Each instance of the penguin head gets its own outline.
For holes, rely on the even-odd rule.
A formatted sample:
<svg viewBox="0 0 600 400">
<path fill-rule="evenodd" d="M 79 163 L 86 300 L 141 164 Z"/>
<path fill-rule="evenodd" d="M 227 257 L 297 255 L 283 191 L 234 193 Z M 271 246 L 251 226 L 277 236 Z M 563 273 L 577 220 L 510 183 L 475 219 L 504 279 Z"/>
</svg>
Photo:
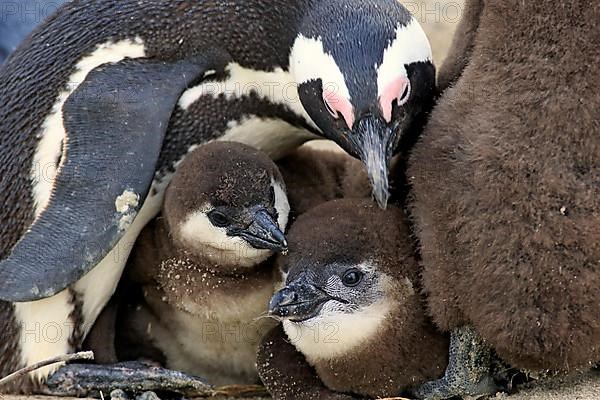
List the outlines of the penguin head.
<svg viewBox="0 0 600 400">
<path fill-rule="evenodd" d="M 269 257 L 273 253 L 287 250 L 287 243 L 284 233 L 288 218 L 289 206 L 282 177 L 273 161 L 257 150 L 243 144 L 227 142 L 213 142 L 201 146 L 190 153 L 181 164 L 166 191 L 163 212 L 170 234 L 177 245 L 188 253 L 206 257 L 221 265 L 244 266 L 253 266 Z"/>
<path fill-rule="evenodd" d="M 305 355 L 319 358 L 345 352 L 365 341 L 381 328 L 391 310 L 417 295 L 411 286 L 418 276 L 417 264 L 404 214 L 394 206 L 383 211 L 368 200 L 345 199 L 326 203 L 300 216 L 289 231 L 290 250 L 288 256 L 280 258 L 279 265 L 285 277 L 284 287 L 273 296 L 269 305 L 269 314 L 283 321 L 284 328 L 290 339 Z M 329 343 L 315 341 L 311 330 L 336 332 L 336 340 Z"/>
<path fill-rule="evenodd" d="M 358 1 L 333 0 L 317 2 L 309 12 L 295 41 L 290 54 L 290 67 L 298 86 L 299 98 L 304 108 L 326 137 L 335 141 L 350 154 L 362 160 L 368 171 L 375 197 L 381 207 L 385 207 L 388 199 L 388 171 L 391 158 L 401 147 L 400 142 L 415 134 L 410 132 L 418 117 L 432 105 L 435 86 L 435 73 L 430 44 L 420 25 L 397 0 L 364 0 Z"/>
</svg>

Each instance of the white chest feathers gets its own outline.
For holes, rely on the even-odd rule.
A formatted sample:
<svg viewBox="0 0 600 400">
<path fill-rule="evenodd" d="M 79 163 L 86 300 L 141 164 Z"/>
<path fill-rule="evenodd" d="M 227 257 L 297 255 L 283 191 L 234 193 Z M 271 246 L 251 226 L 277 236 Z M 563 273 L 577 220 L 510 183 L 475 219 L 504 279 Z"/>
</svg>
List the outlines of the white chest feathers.
<svg viewBox="0 0 600 400">
<path fill-rule="evenodd" d="M 352 313 L 342 314 L 333 312 L 329 313 L 327 308 L 334 305 L 329 302 L 324 305 L 321 316 L 299 323 L 295 323 L 288 320 L 283 322 L 283 327 L 291 343 L 295 345 L 298 350 L 304 354 L 309 363 L 314 364 L 321 360 L 333 359 L 346 354 L 355 348 L 375 337 L 379 330 L 383 327 L 391 309 L 391 304 L 386 300 Z"/>
<path fill-rule="evenodd" d="M 257 347 L 264 335 L 275 326 L 275 321 L 265 318 L 268 302 L 274 291 L 273 284 L 266 283 L 243 294 L 229 293 L 221 287 L 218 293 L 213 293 L 206 304 L 200 304 L 190 301 L 183 305 L 188 312 L 171 307 L 167 312 L 161 312 L 159 326 L 149 327 L 151 335 L 167 357 L 167 367 L 205 378 L 213 385 L 244 384 L 257 383 L 259 379 L 255 368 Z M 163 308 L 167 306 L 163 303 L 159 307 Z"/>
</svg>

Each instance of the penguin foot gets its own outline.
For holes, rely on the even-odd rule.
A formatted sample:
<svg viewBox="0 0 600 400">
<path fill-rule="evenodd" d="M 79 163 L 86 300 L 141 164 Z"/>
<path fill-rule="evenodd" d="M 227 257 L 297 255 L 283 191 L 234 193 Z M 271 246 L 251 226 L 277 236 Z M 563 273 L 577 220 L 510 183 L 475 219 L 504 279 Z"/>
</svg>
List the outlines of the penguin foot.
<svg viewBox="0 0 600 400">
<path fill-rule="evenodd" d="M 59 370 L 48 379 L 44 394 L 56 396 L 83 397 L 102 397 L 107 394 L 121 393 L 143 394 L 147 392 L 173 393 L 189 397 L 207 397 L 214 393 L 213 387 L 198 378 L 143 362 L 126 362 L 112 365 L 82 364 L 69 364 Z M 114 398 L 120 398 L 117 394 Z"/>
<path fill-rule="evenodd" d="M 134 397 L 130 396 L 124 391 L 120 389 L 114 389 L 110 394 L 110 399 L 113 400 L 162 400 L 155 392 L 150 391 L 139 394 Z"/>
<path fill-rule="evenodd" d="M 493 357 L 491 350 L 479 336 L 472 327 L 466 326 L 454 330 L 451 334 L 449 358 L 449 363 L 444 376 L 438 380 L 425 383 L 413 391 L 413 395 L 420 399 L 431 400 L 440 400 L 458 397 L 473 396 L 477 397 L 496 393 L 500 389 L 495 383 L 492 377 Z"/>
</svg>

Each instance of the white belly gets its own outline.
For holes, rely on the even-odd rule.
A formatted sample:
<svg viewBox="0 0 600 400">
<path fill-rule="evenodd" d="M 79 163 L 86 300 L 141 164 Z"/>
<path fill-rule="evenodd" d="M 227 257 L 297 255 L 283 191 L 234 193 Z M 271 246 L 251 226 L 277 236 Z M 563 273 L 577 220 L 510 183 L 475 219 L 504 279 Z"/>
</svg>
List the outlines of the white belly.
<svg viewBox="0 0 600 400">
<path fill-rule="evenodd" d="M 163 352 L 167 359 L 167 367 L 200 377 L 215 385 L 242 384 L 257 383 L 259 379 L 255 367 L 257 347 L 266 333 L 276 325 L 275 321 L 265 317 L 268 303 L 274 291 L 273 286 L 269 284 L 256 288 L 245 297 L 230 297 L 224 288 L 212 298 L 209 305 L 187 304 L 185 308 L 191 312 L 180 311 L 164 303 L 151 305 L 155 309 L 162 309 L 159 325 L 147 328 L 155 343 Z"/>
<path fill-rule="evenodd" d="M 230 123 L 226 132 L 218 140 L 238 142 L 252 146 L 266 153 L 272 159 L 277 160 L 285 156 L 298 147 L 307 141 L 319 138 L 307 130 L 301 128 L 295 127 L 285 121 L 276 119 L 267 119 L 254 116 L 248 116 L 238 123 Z"/>
</svg>

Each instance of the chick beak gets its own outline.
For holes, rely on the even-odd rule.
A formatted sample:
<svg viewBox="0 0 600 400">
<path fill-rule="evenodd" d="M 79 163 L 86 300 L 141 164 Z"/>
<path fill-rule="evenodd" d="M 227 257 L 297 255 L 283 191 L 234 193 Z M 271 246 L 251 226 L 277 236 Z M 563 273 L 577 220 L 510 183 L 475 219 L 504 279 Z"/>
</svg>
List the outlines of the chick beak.
<svg viewBox="0 0 600 400">
<path fill-rule="evenodd" d="M 271 298 L 268 311 L 269 315 L 283 319 L 287 319 L 296 322 L 305 321 L 318 315 L 324 303 L 333 298 L 323 291 L 311 284 L 297 282 L 289 285 L 279 291 Z"/>
<path fill-rule="evenodd" d="M 366 167 L 369 179 L 372 185 L 373 195 L 381 209 L 386 209 L 389 197 L 389 180 L 388 173 L 391 160 L 393 155 L 395 143 L 395 134 L 393 129 L 381 119 L 374 116 L 367 116 L 356 122 L 353 137 L 353 141 L 356 148 L 356 153 Z"/>
<path fill-rule="evenodd" d="M 284 234 L 279 227 L 277 222 L 263 207 L 253 212 L 250 225 L 245 229 L 239 231 L 237 235 L 241 237 L 253 247 L 257 249 L 264 249 L 279 252 L 287 252 L 288 244 Z"/>
</svg>

